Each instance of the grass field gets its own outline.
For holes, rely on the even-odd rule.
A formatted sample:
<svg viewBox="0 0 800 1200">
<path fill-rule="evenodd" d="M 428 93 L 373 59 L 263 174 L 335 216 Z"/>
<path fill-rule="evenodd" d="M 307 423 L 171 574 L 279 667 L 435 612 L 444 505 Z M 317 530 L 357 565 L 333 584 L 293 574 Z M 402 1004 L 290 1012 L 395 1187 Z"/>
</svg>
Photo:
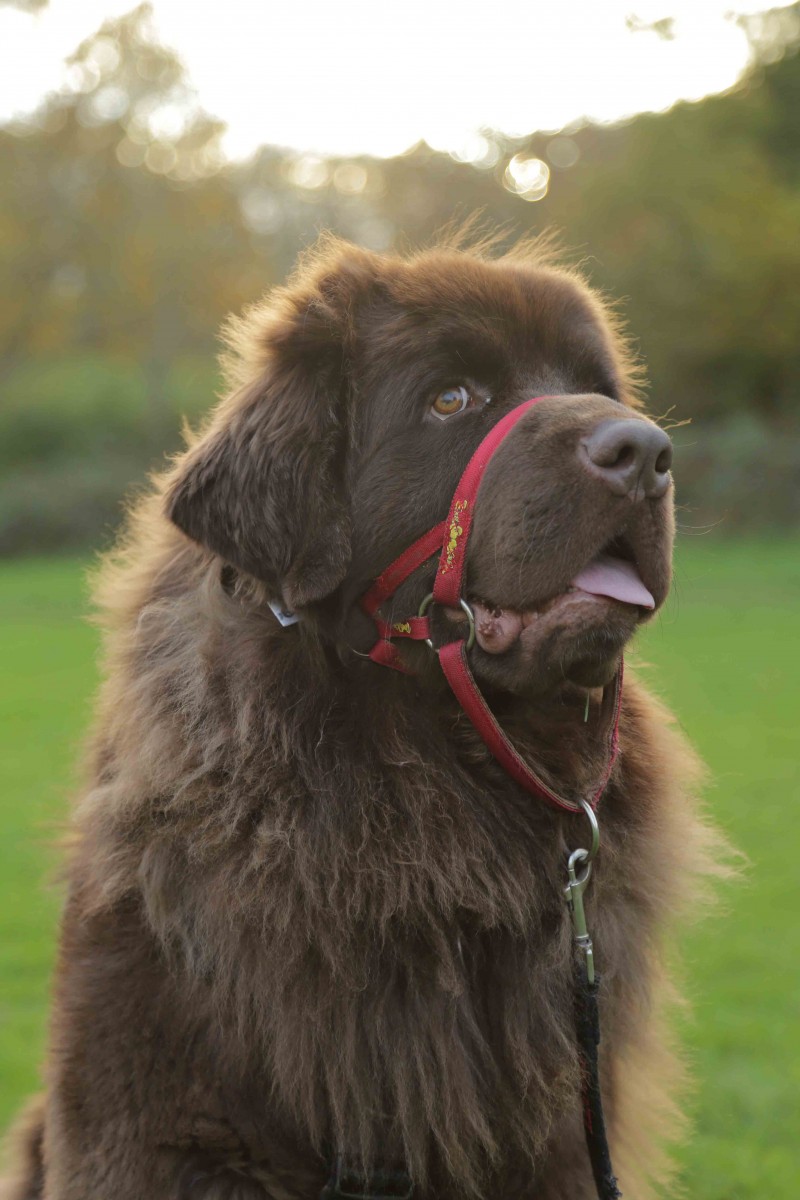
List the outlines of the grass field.
<svg viewBox="0 0 800 1200">
<path fill-rule="evenodd" d="M 687 1196 L 697 1200 L 795 1200 L 800 1193 L 800 1168 L 797 1151 L 800 1086 L 800 902 L 800 836 L 794 806 L 800 799 L 800 688 L 800 542 L 724 543 L 699 538 L 679 549 L 674 594 L 664 614 L 642 639 L 639 657 L 647 661 L 649 684 L 668 699 L 711 768 L 715 783 L 709 798 L 714 815 L 752 862 L 745 883 L 725 892 L 725 910 L 685 938 L 685 961 L 695 1015 L 685 1031 L 698 1081 L 695 1137 L 682 1153 Z M 45 884 L 56 859 L 49 845 L 65 812 L 74 762 L 95 681 L 96 636 L 80 617 L 87 610 L 80 562 L 52 560 L 0 564 L 0 658 L 6 683 L 0 694 L 0 774 L 3 778 L 0 835 L 0 1126 L 4 1125 L 23 1097 L 37 1086 L 58 903 L 57 890 Z"/>
</svg>

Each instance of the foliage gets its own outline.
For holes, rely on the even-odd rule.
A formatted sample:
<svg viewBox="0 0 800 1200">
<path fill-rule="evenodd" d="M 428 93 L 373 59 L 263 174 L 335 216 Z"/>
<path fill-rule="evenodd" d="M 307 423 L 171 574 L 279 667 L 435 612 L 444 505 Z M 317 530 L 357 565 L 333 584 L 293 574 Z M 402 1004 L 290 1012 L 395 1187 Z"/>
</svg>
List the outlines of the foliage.
<svg viewBox="0 0 800 1200">
<path fill-rule="evenodd" d="M 124 487 L 176 443 L 177 411 L 187 398 L 173 390 L 176 361 L 202 361 L 202 391 L 191 398 L 194 413 L 212 400 L 215 339 L 221 320 L 285 277 L 299 251 L 324 227 L 376 249 L 423 245 L 445 224 L 480 211 L 487 227 L 515 235 L 556 226 L 597 285 L 620 298 L 652 377 L 652 411 L 692 420 L 702 452 L 688 456 L 683 498 L 706 519 L 797 521 L 791 490 L 798 471 L 800 419 L 800 123 L 800 6 L 742 19 L 753 44 L 753 65 L 738 87 L 725 94 L 609 127 L 588 125 L 514 140 L 486 130 L 459 156 L 434 152 L 423 143 L 395 159 L 331 159 L 265 146 L 246 163 L 224 163 L 220 148 L 221 124 L 201 109 L 176 56 L 153 38 L 148 4 L 143 4 L 84 42 L 71 58 L 67 84 L 28 119 L 0 130 L 0 551 L 91 539 L 107 521 Z M 735 443 L 743 483 L 756 478 L 773 494 L 750 505 L 737 495 L 723 450 Z M 40 516 L 26 524 L 19 516 L 25 487 Z M 96 483 L 96 521 L 90 516 Z"/>
<path fill-rule="evenodd" d="M 166 454 L 179 448 L 182 421 L 196 422 L 220 384 L 212 361 L 187 357 L 170 364 L 158 407 L 148 397 L 146 370 L 105 356 L 93 358 L 78 355 L 62 359 L 48 359 L 21 365 L 6 381 L 0 416 L 0 555 L 24 552 L 34 546 L 39 552 L 108 543 L 120 519 L 123 494 L 144 481 L 147 472 L 164 464 Z"/>
<path fill-rule="evenodd" d="M 724 533 L 785 525 L 800 529 L 800 456 L 796 438 L 773 426 L 760 413 L 743 410 L 724 420 L 719 419 L 678 429 L 673 433 L 679 527 L 698 532 L 716 531 Z"/>
<path fill-rule="evenodd" d="M 673 598 L 639 646 L 638 671 L 673 705 L 711 769 L 714 784 L 709 797 L 715 816 L 751 861 L 746 881 L 726 891 L 724 912 L 697 926 L 684 943 L 687 982 L 696 1013 L 681 1035 L 689 1044 L 698 1086 L 694 1136 L 681 1151 L 687 1195 L 700 1200 L 794 1200 L 797 1190 L 795 1113 L 800 1053 L 794 994 L 785 970 L 800 954 L 796 909 L 796 862 L 800 849 L 795 823 L 786 817 L 786 803 L 799 786 L 795 731 L 800 717 L 796 615 L 800 597 L 800 559 L 795 542 L 741 542 L 737 545 L 692 537 L 679 549 Z M 0 656 L 15 685 L 0 694 L 0 751 L 5 773 L 0 850 L 0 991 L 3 1007 L 0 1029 L 0 1127 L 38 1084 L 58 902 L 58 892 L 43 885 L 55 870 L 57 838 L 73 776 L 75 745 L 88 718 L 89 698 L 95 683 L 96 634 L 80 618 L 86 607 L 80 564 L 68 559 L 0 564 Z"/>
</svg>

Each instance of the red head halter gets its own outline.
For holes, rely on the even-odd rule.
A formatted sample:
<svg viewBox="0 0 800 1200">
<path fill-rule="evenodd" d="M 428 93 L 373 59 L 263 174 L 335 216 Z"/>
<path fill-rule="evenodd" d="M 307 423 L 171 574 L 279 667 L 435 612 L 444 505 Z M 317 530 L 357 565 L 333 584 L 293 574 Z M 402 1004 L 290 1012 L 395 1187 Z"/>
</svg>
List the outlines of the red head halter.
<svg viewBox="0 0 800 1200">
<path fill-rule="evenodd" d="M 435 649 L 445 675 L 455 695 L 477 732 L 505 771 L 524 788 L 558 808 L 579 813 L 583 807 L 560 796 L 549 788 L 522 759 L 498 724 L 476 684 L 468 664 L 467 653 L 474 639 L 474 619 L 463 595 L 466 554 L 480 484 L 491 457 L 518 422 L 535 404 L 548 397 L 540 396 L 522 403 L 499 421 L 484 438 L 470 460 L 456 488 L 447 519 L 428 531 L 388 566 L 361 599 L 362 609 L 374 620 L 379 636 L 369 655 L 377 663 L 405 672 L 393 639 L 406 638 L 431 642 L 430 620 L 425 614 L 431 602 L 452 608 L 463 607 L 470 617 L 470 634 L 466 643 L 460 637 Z M 376 615 L 378 609 L 416 569 L 440 550 L 440 560 L 431 595 L 423 602 L 419 615 L 397 622 L 386 622 Z M 613 712 L 604 773 L 587 802 L 595 809 L 608 781 L 617 754 L 622 685 L 622 664 L 612 685 Z"/>
</svg>

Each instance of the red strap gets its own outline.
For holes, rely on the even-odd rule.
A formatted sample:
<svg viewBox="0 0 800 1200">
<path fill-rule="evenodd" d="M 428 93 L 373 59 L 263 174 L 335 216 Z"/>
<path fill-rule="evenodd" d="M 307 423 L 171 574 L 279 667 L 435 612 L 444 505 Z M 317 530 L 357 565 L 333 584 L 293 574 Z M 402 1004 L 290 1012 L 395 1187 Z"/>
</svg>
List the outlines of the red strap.
<svg viewBox="0 0 800 1200">
<path fill-rule="evenodd" d="M 482 441 L 469 462 L 456 488 L 445 527 L 447 531 L 433 588 L 434 599 L 438 604 L 458 608 L 462 594 L 466 550 L 474 512 L 474 504 L 485 469 L 498 446 L 522 417 L 536 404 L 547 397 L 539 396 L 520 404 L 497 423 Z"/>
<path fill-rule="evenodd" d="M 398 650 L 393 642 L 385 639 L 379 639 L 373 646 L 368 656 L 373 662 L 392 668 L 404 674 L 413 674 L 403 663 Z"/>
<path fill-rule="evenodd" d="M 420 566 L 439 551 L 444 535 L 445 523 L 441 522 L 426 533 L 409 547 L 387 567 L 361 599 L 361 607 L 375 622 L 378 638 L 369 653 L 369 657 L 375 662 L 406 674 L 412 673 L 403 663 L 399 652 L 391 639 L 399 637 L 409 637 L 415 640 L 424 640 L 430 637 L 430 622 L 428 617 L 414 617 L 396 622 L 385 621 L 375 615 L 381 604 L 393 595 L 397 588 Z"/>
<path fill-rule="evenodd" d="M 551 790 L 523 760 L 499 725 L 478 688 L 467 662 L 465 641 L 453 641 L 437 651 L 443 671 L 458 701 L 474 727 L 488 748 L 506 772 L 527 791 L 542 798 L 555 807 L 572 812 L 581 812 L 580 805 L 572 803 Z M 614 684 L 613 716 L 609 738 L 609 751 L 603 776 L 589 802 L 593 809 L 597 806 L 609 779 L 618 751 L 618 734 L 621 703 L 623 670 L 621 662 Z"/>
<path fill-rule="evenodd" d="M 361 599 L 361 606 L 368 615 L 373 616 L 383 601 L 393 595 L 399 586 L 421 565 L 439 551 L 445 534 L 446 522 L 440 522 L 416 541 L 386 568 Z"/>
<path fill-rule="evenodd" d="M 420 617 L 418 616 L 395 622 L 387 622 L 378 617 L 374 618 L 379 637 L 383 639 L 404 638 L 415 640 L 427 640 L 431 638 L 430 623 L 430 618 L 426 616 Z"/>
</svg>

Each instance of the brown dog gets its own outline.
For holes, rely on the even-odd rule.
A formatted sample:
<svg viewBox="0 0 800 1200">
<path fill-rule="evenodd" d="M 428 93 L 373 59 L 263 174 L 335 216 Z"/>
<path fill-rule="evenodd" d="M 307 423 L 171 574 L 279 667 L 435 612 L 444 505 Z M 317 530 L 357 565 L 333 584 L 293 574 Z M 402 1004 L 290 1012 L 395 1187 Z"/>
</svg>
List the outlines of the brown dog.
<svg viewBox="0 0 800 1200">
<path fill-rule="evenodd" d="M 133 519 L 127 543 L 106 567 L 99 592 L 107 629 L 106 676 L 92 750 L 90 783 L 76 816 L 47 1068 L 47 1096 L 18 1141 L 28 1155 L 4 1197 L 56 1200 L 317 1200 L 337 1150 L 354 1169 L 407 1169 L 417 1198 L 494 1197 L 587 1200 L 594 1195 L 582 1130 L 573 1007 L 573 947 L 563 892 L 568 851 L 587 842 L 585 820 L 531 798 L 501 770 L 463 716 L 425 645 L 403 643 L 404 675 L 363 658 L 376 636 L 358 600 L 389 562 L 444 515 L 462 470 L 489 427 L 525 398 L 546 393 L 503 443 L 484 476 L 467 563 L 468 588 L 479 622 L 471 666 L 510 738 L 555 788 L 577 797 L 600 771 L 606 741 L 597 701 L 636 625 L 667 596 L 673 530 L 668 438 L 635 409 L 632 363 L 605 306 L 579 279 L 524 250 L 500 259 L 445 247 L 402 261 L 326 241 L 287 286 L 231 328 L 231 396 Z M 603 1086 L 617 1175 L 629 1200 L 643 1200 L 668 1168 L 659 1147 L 674 1117 L 675 1065 L 661 1038 L 659 1011 L 669 993 L 661 965 L 663 931 L 709 867 L 713 836 L 696 814 L 697 764 L 662 709 L 629 677 L 624 687 L 619 758 L 600 808 L 604 842 L 586 900 L 603 982 Z M 437 566 L 432 559 L 399 589 L 392 614 L 415 613 Z M 638 581 L 634 597 L 580 584 L 601 563 Z M 266 602 L 273 598 L 298 611 L 300 622 L 284 629 Z"/>
</svg>

